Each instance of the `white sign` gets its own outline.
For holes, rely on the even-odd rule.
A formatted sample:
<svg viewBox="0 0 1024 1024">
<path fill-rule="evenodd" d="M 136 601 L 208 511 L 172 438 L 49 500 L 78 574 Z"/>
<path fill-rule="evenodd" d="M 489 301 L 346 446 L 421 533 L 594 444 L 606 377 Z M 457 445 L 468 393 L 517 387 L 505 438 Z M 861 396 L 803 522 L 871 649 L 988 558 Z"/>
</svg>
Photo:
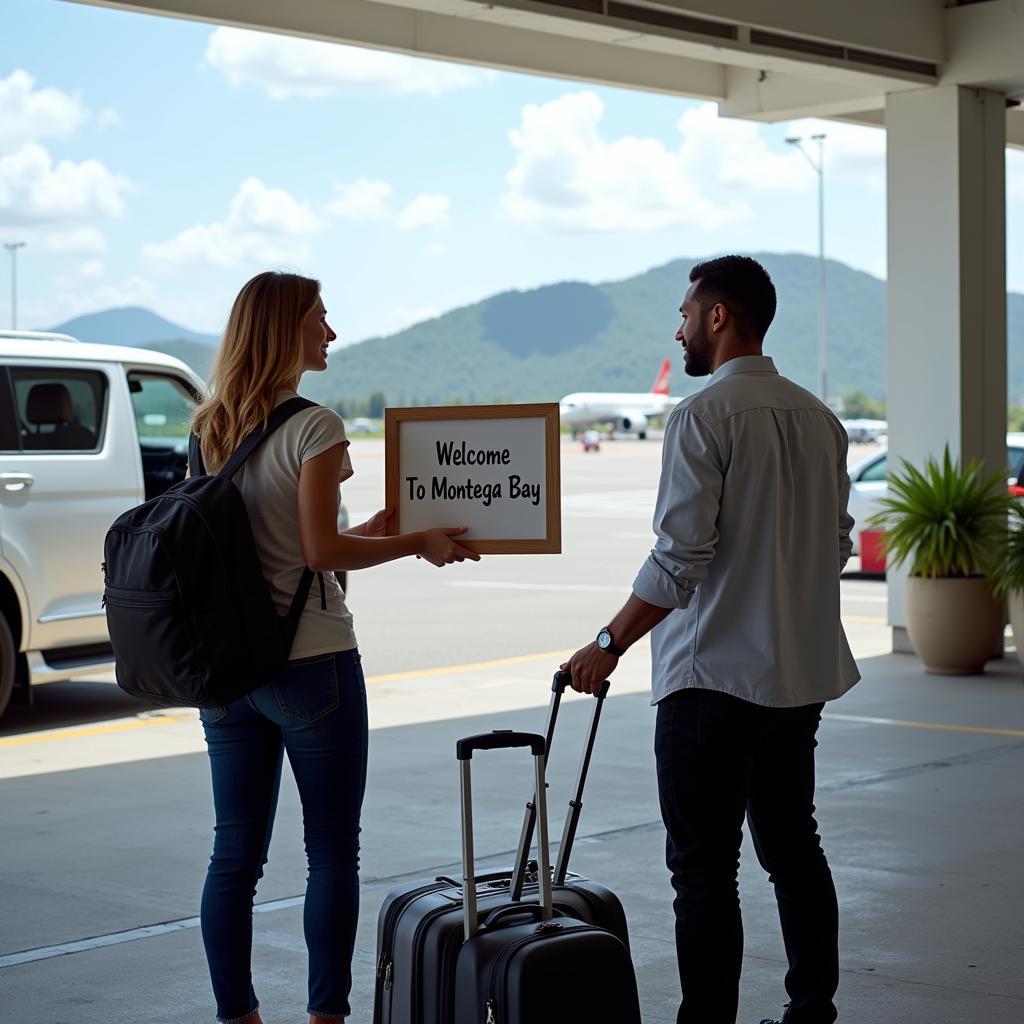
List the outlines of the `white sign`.
<svg viewBox="0 0 1024 1024">
<path fill-rule="evenodd" d="M 560 501 L 558 405 L 509 406 L 386 409 L 385 416 L 388 505 L 398 513 L 391 525 L 392 533 L 409 532 L 438 527 L 469 527 L 461 542 L 482 553 L 560 552 Z"/>
</svg>

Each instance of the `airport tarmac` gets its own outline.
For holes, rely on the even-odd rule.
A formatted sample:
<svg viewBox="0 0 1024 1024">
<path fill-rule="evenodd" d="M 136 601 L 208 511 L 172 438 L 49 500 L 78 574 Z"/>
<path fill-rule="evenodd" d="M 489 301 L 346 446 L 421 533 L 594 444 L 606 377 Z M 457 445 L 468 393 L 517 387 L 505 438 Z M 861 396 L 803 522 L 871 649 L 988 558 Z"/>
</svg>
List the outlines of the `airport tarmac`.
<svg viewBox="0 0 1024 1024">
<path fill-rule="evenodd" d="M 843 909 L 840 1020 L 921 1024 L 1020 1024 L 1024 1019 L 1022 899 L 1024 689 L 1015 656 L 995 661 L 981 678 L 926 677 L 913 656 L 890 655 L 885 584 L 852 576 L 841 582 L 844 622 L 865 679 L 826 711 L 819 750 L 819 814 Z M 3 1024 L 214 1020 L 196 915 L 209 847 L 212 814 L 206 758 L 195 712 L 146 710 L 106 682 L 82 680 L 39 688 L 35 708 L 14 708 L 0 723 L 0 798 L 4 820 L 0 877 L 0 1020 Z M 603 445 L 598 454 L 563 445 L 563 555 L 498 556 L 441 571 L 415 559 L 351 575 L 349 591 L 367 674 L 372 734 L 369 784 L 364 814 L 363 905 L 357 948 L 352 1022 L 371 1021 L 376 911 L 388 888 L 402 880 L 458 871 L 458 818 L 454 738 L 490 728 L 541 728 L 552 673 L 561 659 L 591 638 L 620 605 L 652 541 L 650 519 L 660 464 L 660 443 L 622 440 Z M 646 1022 L 673 1021 L 677 996 L 670 899 L 654 780 L 648 650 L 639 644 L 615 673 L 573 865 L 619 891 L 629 918 Z M 287 774 L 269 864 L 258 894 L 254 947 L 256 982 L 268 1024 L 302 1020 L 305 1003 L 301 903 L 305 872 L 296 794 Z M 740 875 L 747 939 L 740 1021 L 757 1021 L 782 1010 L 784 959 L 772 894 L 747 844 Z M 509 862 L 529 781 L 527 760 L 506 751 L 476 764 L 478 846 L 483 866 Z M 575 766 L 589 698 L 569 698 L 551 761 L 553 834 Z M 352 444 L 356 475 L 343 492 L 354 522 L 379 508 L 383 487 L 383 445 L 369 439 Z"/>
</svg>

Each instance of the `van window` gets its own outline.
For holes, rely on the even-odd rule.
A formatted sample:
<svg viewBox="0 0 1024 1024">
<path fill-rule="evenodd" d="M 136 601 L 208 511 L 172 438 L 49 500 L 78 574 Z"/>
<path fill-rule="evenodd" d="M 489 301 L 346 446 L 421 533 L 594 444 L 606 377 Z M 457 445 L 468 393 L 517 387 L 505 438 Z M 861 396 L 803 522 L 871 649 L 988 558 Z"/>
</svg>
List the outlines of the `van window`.
<svg viewBox="0 0 1024 1024">
<path fill-rule="evenodd" d="M 10 373 L 22 450 L 28 451 L 73 452 L 96 452 L 102 447 L 108 388 L 107 377 L 100 371 L 68 368 L 15 366 L 10 368 Z"/>
<path fill-rule="evenodd" d="M 11 386 L 9 372 L 6 367 L 0 367 L 0 452 L 9 453 L 20 451 L 18 423 Z"/>
<path fill-rule="evenodd" d="M 187 445 L 191 419 L 197 400 L 188 384 L 176 377 L 152 372 L 133 371 L 128 374 L 128 382 L 140 444 L 146 500 L 154 498 L 184 478 L 187 466 Z"/>
<path fill-rule="evenodd" d="M 174 377 L 133 371 L 128 376 L 130 393 L 140 440 L 144 445 L 172 444 L 188 438 L 191 418 L 196 406 L 195 399 L 184 382 Z"/>
</svg>

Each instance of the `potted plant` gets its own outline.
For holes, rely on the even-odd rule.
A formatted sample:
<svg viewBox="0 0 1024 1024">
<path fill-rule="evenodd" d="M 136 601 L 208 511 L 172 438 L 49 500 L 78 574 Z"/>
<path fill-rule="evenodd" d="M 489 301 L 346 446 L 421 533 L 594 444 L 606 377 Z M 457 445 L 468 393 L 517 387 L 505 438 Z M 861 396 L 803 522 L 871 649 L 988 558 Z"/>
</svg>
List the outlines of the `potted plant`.
<svg viewBox="0 0 1024 1024">
<path fill-rule="evenodd" d="M 1018 659 L 1024 667 L 1024 508 L 1015 501 L 1011 510 L 1010 529 L 1001 555 L 992 574 L 994 592 L 999 596 L 1006 598 L 1010 622 L 1013 632 Z"/>
<path fill-rule="evenodd" d="M 922 471 L 903 461 L 902 470 L 889 478 L 889 496 L 881 502 L 882 510 L 871 519 L 870 525 L 883 530 L 883 543 L 891 564 L 898 566 L 909 560 L 911 568 L 907 586 L 907 628 L 909 639 L 930 674 L 979 674 L 999 646 L 1004 620 L 1002 604 L 995 595 L 987 574 L 993 572 L 1005 545 L 1008 512 L 1015 504 L 1007 491 L 1005 472 L 986 475 L 981 463 L 973 461 L 965 468 L 951 457 L 947 445 L 941 463 L 930 458 Z"/>
</svg>

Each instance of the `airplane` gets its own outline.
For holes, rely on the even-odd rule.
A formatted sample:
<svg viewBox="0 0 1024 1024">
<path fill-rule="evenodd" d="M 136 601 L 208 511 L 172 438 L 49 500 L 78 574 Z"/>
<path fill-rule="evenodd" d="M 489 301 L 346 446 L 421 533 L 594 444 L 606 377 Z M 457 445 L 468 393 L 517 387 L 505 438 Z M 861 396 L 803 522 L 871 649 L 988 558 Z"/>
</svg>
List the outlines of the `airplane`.
<svg viewBox="0 0 1024 1024">
<path fill-rule="evenodd" d="M 637 435 L 639 439 L 645 439 L 649 420 L 667 415 L 682 398 L 669 396 L 669 387 L 671 372 L 671 359 L 665 359 L 649 393 L 573 393 L 560 400 L 560 414 L 562 422 L 572 427 L 583 427 L 611 423 L 617 429 Z"/>
</svg>

